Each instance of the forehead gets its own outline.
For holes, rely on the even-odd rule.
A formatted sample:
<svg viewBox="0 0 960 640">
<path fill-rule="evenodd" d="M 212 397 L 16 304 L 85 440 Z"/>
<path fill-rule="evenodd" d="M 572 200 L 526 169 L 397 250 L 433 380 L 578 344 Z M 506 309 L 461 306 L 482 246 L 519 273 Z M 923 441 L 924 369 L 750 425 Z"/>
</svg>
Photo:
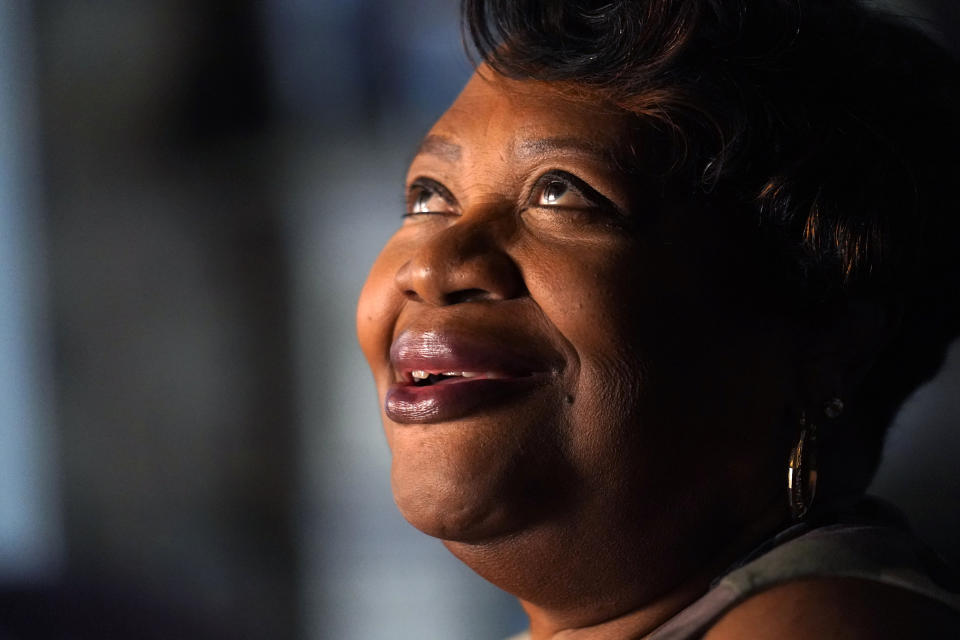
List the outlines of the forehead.
<svg viewBox="0 0 960 640">
<path fill-rule="evenodd" d="M 604 102 L 598 97 L 575 91 L 572 87 L 531 80 L 520 81 L 506 78 L 482 66 L 473 76 L 455 102 L 433 127 L 421 146 L 420 152 L 441 157 L 450 162 L 459 162 L 464 156 L 492 152 L 499 156 L 542 155 L 552 151 L 574 153 L 578 151 L 617 158 L 631 149 L 638 124 L 633 116 Z"/>
</svg>

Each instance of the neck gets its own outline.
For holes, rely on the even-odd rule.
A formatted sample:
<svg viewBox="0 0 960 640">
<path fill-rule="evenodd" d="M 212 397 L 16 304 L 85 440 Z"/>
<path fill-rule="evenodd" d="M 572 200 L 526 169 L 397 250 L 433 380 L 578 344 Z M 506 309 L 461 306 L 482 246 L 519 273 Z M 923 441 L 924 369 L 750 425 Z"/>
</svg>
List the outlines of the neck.
<svg viewBox="0 0 960 640">
<path fill-rule="evenodd" d="M 691 578 L 654 600 L 631 608 L 608 619 L 583 621 L 582 626 L 568 619 L 566 613 L 546 610 L 532 603 L 520 601 L 530 620 L 531 635 L 533 640 L 567 640 L 634 639 L 645 638 L 653 631 L 699 597 L 706 591 L 712 576 L 704 573 Z"/>
<path fill-rule="evenodd" d="M 532 640 L 612 640 L 644 638 L 706 592 L 715 577 L 785 523 L 785 510 L 779 495 L 778 500 L 749 525 L 704 554 L 709 541 L 701 540 L 698 548 L 691 546 L 668 553 L 662 545 L 638 545 L 640 552 L 624 553 L 631 546 L 621 545 L 597 555 L 563 537 L 559 546 L 563 550 L 559 555 L 538 553 L 533 559 L 540 570 L 536 589 L 527 589 L 516 581 L 491 574 L 492 555 L 489 548 L 482 563 L 468 562 L 481 575 L 518 596 L 530 620 Z M 613 557 L 617 560 L 607 566 L 597 559 L 602 556 Z M 448 544 L 457 555 L 466 560 L 464 551 Z M 510 563 L 512 579 L 518 574 L 516 563 Z M 542 576 L 542 567 L 550 567 L 551 575 Z M 673 580 L 664 577 L 673 574 Z"/>
<path fill-rule="evenodd" d="M 605 619 L 600 619 L 582 614 L 571 616 L 570 612 L 546 609 L 528 601 L 520 601 L 530 620 L 531 635 L 533 640 L 569 640 L 636 639 L 645 638 L 655 630 L 705 593 L 714 577 L 730 564 L 720 561 L 684 579 L 678 584 L 651 600 L 626 606 L 623 610 Z"/>
</svg>

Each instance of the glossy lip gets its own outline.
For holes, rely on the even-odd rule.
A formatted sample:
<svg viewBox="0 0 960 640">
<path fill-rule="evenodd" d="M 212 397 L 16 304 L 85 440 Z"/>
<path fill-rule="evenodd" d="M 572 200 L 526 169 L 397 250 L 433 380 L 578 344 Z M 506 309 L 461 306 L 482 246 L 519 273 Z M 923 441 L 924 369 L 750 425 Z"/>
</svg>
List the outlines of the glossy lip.
<svg viewBox="0 0 960 640">
<path fill-rule="evenodd" d="M 491 335 L 480 336 L 433 330 L 424 332 L 408 331 L 401 334 L 391 347 L 390 359 L 397 381 L 389 387 L 385 400 L 385 411 L 388 418 L 400 424 L 423 424 L 455 420 L 503 403 L 541 384 L 551 371 L 546 359 L 528 349 L 518 349 Z M 474 376 L 452 378 L 429 386 L 415 386 L 412 371 L 422 371 L 431 373 L 468 372 Z"/>
</svg>

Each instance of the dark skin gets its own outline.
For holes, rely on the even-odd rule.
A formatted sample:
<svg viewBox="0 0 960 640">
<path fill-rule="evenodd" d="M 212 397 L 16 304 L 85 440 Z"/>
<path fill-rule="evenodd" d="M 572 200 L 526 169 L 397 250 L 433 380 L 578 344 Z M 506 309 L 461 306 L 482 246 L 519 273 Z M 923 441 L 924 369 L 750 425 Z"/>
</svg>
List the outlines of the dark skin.
<svg viewBox="0 0 960 640">
<path fill-rule="evenodd" d="M 666 198 L 631 171 L 624 158 L 643 155 L 644 134 L 630 114 L 572 100 L 548 84 L 507 80 L 482 67 L 447 113 L 434 126 L 412 163 L 407 178 L 408 216 L 375 263 L 358 304 L 358 335 L 383 401 L 394 384 L 410 374 L 391 359 L 391 345 L 404 335 L 477 335 L 496 345 L 521 345 L 539 364 L 524 392 L 475 404 L 455 415 L 411 423 L 386 409 L 382 418 L 393 458 L 392 483 L 398 508 L 415 527 L 442 540 L 454 554 L 487 579 L 520 598 L 530 617 L 533 638 L 641 638 L 703 593 L 713 577 L 737 557 L 788 521 L 784 483 L 785 463 L 800 410 L 822 391 L 806 384 L 797 327 L 762 303 L 762 283 L 735 223 L 688 201 Z"/>
</svg>

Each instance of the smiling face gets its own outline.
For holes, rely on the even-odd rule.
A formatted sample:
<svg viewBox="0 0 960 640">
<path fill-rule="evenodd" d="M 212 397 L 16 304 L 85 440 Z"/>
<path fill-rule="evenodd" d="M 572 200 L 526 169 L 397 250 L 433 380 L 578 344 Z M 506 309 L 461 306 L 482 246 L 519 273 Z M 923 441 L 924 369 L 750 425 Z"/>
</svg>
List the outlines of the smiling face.
<svg viewBox="0 0 960 640">
<path fill-rule="evenodd" d="M 758 272 L 735 221 L 702 205 L 670 199 L 636 170 L 644 156 L 643 124 L 629 114 L 568 99 L 547 84 L 507 80 L 482 70 L 429 133 L 411 165 L 407 179 L 408 214 L 377 260 L 361 295 L 357 318 L 360 343 L 375 377 L 393 461 L 392 482 L 397 505 L 413 525 L 448 542 L 463 557 L 468 546 L 498 540 L 538 540 L 525 553 L 534 555 L 554 544 L 578 544 L 589 562 L 588 540 L 631 537 L 636 549 L 688 552 L 710 526 L 743 526 L 773 502 L 785 503 L 782 479 L 786 454 L 780 427 L 794 400 L 789 334 L 783 321 L 762 307 Z"/>
</svg>

